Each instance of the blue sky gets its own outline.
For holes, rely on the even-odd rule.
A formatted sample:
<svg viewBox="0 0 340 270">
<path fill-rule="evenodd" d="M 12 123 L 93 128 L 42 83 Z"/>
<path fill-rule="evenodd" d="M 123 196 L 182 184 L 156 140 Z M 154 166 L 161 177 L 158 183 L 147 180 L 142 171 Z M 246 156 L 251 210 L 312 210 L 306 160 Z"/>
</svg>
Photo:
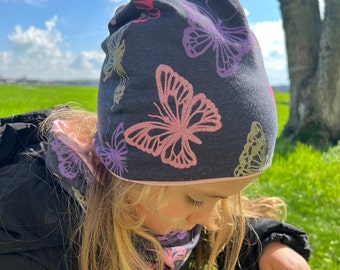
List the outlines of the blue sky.
<svg viewBox="0 0 340 270">
<path fill-rule="evenodd" d="M 0 0 L 0 78 L 18 78 L 23 77 L 46 80 L 55 79 L 97 79 L 104 56 L 100 48 L 101 41 L 107 36 L 107 25 L 114 12 L 115 8 L 127 1 L 111 0 L 81 1 L 77 0 Z M 263 53 L 266 68 L 272 85 L 288 84 L 286 57 L 281 17 L 278 0 L 241 0 L 248 16 L 248 20 L 260 43 Z"/>
</svg>

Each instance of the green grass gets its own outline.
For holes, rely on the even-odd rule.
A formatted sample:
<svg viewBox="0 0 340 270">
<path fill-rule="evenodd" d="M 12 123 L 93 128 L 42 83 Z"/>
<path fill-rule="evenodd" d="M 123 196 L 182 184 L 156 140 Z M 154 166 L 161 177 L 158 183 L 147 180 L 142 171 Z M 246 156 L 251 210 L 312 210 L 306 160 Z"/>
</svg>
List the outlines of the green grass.
<svg viewBox="0 0 340 270">
<path fill-rule="evenodd" d="M 278 141 L 275 155 L 273 160 L 273 164 L 270 169 L 260 176 L 256 183 L 248 188 L 247 193 L 269 196 L 277 196 L 283 198 L 286 202 L 288 206 L 288 213 L 287 222 L 294 224 L 303 229 L 309 234 L 310 242 L 313 252 L 309 262 L 313 269 L 321 269 L 338 270 L 340 263 L 339 259 L 340 251 L 340 151 L 340 144 L 324 153 L 315 150 L 311 147 L 299 143 L 295 145 L 291 144 L 288 140 L 282 138 Z"/>
<path fill-rule="evenodd" d="M 295 225 L 303 229 L 308 233 L 313 251 L 309 262 L 312 269 L 333 270 L 340 270 L 340 143 L 324 152 L 318 151 L 309 146 L 299 143 L 294 144 L 287 139 L 278 137 L 272 167 L 263 173 L 255 183 L 246 190 L 246 194 L 250 194 L 255 197 L 264 196 L 275 196 L 283 198 L 288 206 L 288 213 L 287 222 Z M 280 135 L 289 116 L 289 95 L 285 93 L 276 93 L 275 97 L 277 104 L 279 127 L 279 135 Z"/>
<path fill-rule="evenodd" d="M 288 205 L 288 214 L 287 221 L 305 230 L 309 235 L 313 251 L 310 261 L 311 269 L 334 270 L 340 270 L 340 244 L 340 144 L 323 152 L 318 151 L 309 146 L 300 143 L 294 144 L 285 138 L 279 138 L 277 144 L 272 167 L 261 176 L 255 184 L 246 189 L 246 193 L 258 196 L 278 196 L 284 199 Z M 0 85 L 0 117 L 72 102 L 76 103 L 88 110 L 95 111 L 96 88 L 79 86 L 56 86 Z M 274 93 L 277 104 L 280 135 L 289 116 L 289 95 L 285 93 Z"/>
<path fill-rule="evenodd" d="M 58 105 L 65 104 L 71 102 L 76 104 L 83 108 L 94 112 L 96 108 L 96 93 L 97 95 L 96 87 L 82 86 L 38 85 L 0 85 L 0 117 L 36 110 L 48 108 Z"/>
</svg>

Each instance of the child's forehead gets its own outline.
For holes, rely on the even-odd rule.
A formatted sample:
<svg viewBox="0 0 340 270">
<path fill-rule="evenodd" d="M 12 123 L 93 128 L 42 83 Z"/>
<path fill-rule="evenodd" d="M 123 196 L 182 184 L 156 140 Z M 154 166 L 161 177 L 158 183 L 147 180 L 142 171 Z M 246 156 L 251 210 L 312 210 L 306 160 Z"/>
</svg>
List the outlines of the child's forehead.
<svg viewBox="0 0 340 270">
<path fill-rule="evenodd" d="M 166 188 L 175 192 L 181 192 L 188 193 L 211 198 L 224 199 L 239 192 L 250 183 L 255 179 L 255 176 L 251 176 L 246 178 L 235 180 L 229 180 L 213 182 L 210 182 L 202 184 L 196 184 L 180 186 L 167 186 Z"/>
<path fill-rule="evenodd" d="M 226 198 L 238 192 L 254 180 L 255 176 L 253 176 L 245 178 L 236 180 L 230 180 L 218 182 L 214 182 L 203 184 L 191 185 L 187 186 L 187 189 L 199 192 L 204 195 L 209 197 L 222 198 Z"/>
</svg>

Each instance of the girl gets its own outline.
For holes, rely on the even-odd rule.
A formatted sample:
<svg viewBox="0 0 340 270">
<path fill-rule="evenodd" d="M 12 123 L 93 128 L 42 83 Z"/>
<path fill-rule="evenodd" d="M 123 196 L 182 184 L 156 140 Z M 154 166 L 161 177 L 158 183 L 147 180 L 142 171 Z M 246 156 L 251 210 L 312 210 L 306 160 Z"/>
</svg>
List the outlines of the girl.
<svg viewBox="0 0 340 270">
<path fill-rule="evenodd" d="M 66 108 L 61 108 L 2 119 L 1 125 L 0 214 L 0 265 L 7 269 L 242 269 L 310 269 L 305 261 L 309 256 L 308 240 L 304 232 L 290 225 L 277 221 L 285 210 L 284 202 L 276 198 L 264 198 L 253 202 L 242 196 L 240 191 L 270 166 L 276 138 L 276 111 L 272 92 L 265 73 L 258 44 L 247 24 L 242 8 L 237 1 L 153 1 L 134 0 L 119 9 L 109 24 L 110 35 L 101 45 L 106 54 L 99 85 L 97 114 Z M 47 136 L 40 138 L 35 137 L 39 126 Z"/>
</svg>

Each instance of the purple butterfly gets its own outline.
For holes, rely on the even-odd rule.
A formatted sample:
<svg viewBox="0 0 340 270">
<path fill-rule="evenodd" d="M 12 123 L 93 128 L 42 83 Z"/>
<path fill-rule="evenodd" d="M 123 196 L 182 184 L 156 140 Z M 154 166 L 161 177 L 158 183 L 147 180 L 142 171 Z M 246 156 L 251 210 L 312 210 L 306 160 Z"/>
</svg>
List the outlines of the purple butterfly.
<svg viewBox="0 0 340 270">
<path fill-rule="evenodd" d="M 120 123 L 117 127 L 113 133 L 111 138 L 111 142 L 105 142 L 105 144 L 101 146 L 96 147 L 96 152 L 98 156 L 102 162 L 107 168 L 118 176 L 122 176 L 123 172 L 127 172 L 126 156 L 127 152 L 127 148 L 126 143 L 124 137 L 124 130 L 123 123 Z"/>
<path fill-rule="evenodd" d="M 239 26 L 227 26 L 230 25 L 236 25 L 234 20 L 231 24 L 231 19 L 235 20 L 239 11 L 236 9 L 235 13 L 231 17 L 224 19 L 220 19 L 219 17 L 215 17 L 207 10 L 203 8 L 187 2 L 183 2 L 183 7 L 187 12 L 189 17 L 188 22 L 189 26 L 184 30 L 182 43 L 187 54 L 190 58 L 195 58 L 203 54 L 211 47 L 212 47 L 216 54 L 216 65 L 217 73 L 220 77 L 225 78 L 235 73 L 238 69 L 239 64 L 242 58 L 254 45 L 254 40 L 250 31 L 246 25 L 241 25 L 241 21 Z M 208 4 L 206 0 L 206 4 L 209 9 Z"/>
<path fill-rule="evenodd" d="M 90 172 L 85 164 L 76 152 L 75 152 L 64 144 L 58 139 L 53 139 L 50 143 L 53 150 L 56 153 L 59 163 L 58 167 L 60 174 L 69 179 L 73 179 L 80 175 L 80 174 L 84 175 L 87 180 L 91 179 L 90 174 Z"/>
<path fill-rule="evenodd" d="M 160 241 L 165 241 L 170 239 L 174 237 L 175 237 L 180 240 L 182 240 L 187 237 L 188 233 L 189 232 L 184 230 L 182 231 L 177 231 L 171 232 L 165 235 L 156 236 L 158 237 L 156 238 Z"/>
</svg>

